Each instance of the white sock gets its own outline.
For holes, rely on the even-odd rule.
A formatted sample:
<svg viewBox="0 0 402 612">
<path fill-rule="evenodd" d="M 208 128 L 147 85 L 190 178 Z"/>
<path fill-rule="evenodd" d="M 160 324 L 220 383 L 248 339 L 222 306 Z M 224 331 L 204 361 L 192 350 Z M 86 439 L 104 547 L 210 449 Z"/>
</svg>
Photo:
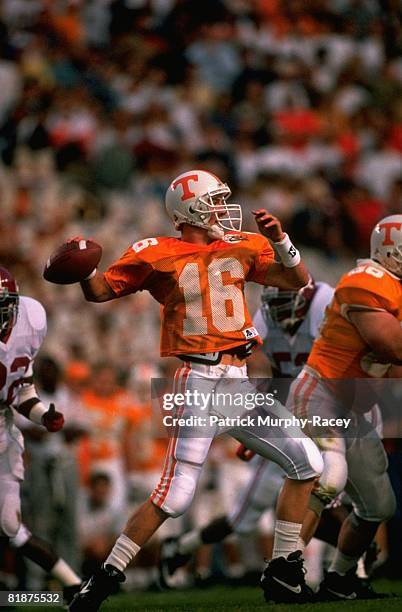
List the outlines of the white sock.
<svg viewBox="0 0 402 612">
<path fill-rule="evenodd" d="M 111 565 L 121 571 L 124 572 L 127 566 L 139 551 L 141 547 L 139 546 L 124 534 L 121 534 L 117 540 L 112 550 L 103 565 Z"/>
<path fill-rule="evenodd" d="M 190 554 L 194 552 L 200 548 L 203 543 L 201 539 L 200 533 L 197 529 L 184 534 L 180 537 L 178 545 L 178 549 L 180 554 Z"/>
<path fill-rule="evenodd" d="M 357 564 L 358 558 L 345 555 L 337 548 L 333 559 L 331 564 L 329 568 L 329 572 L 335 572 L 341 575 L 344 575 Z"/>
<path fill-rule="evenodd" d="M 51 570 L 51 575 L 58 579 L 62 584 L 62 585 L 67 587 L 80 584 L 82 580 L 64 560 L 60 558 L 55 564 Z"/>
<path fill-rule="evenodd" d="M 296 550 L 301 550 L 303 554 L 306 546 L 306 544 L 303 539 L 302 539 L 300 535 L 298 538 Z"/>
<path fill-rule="evenodd" d="M 302 524 L 278 520 L 277 520 L 275 525 L 274 538 L 274 542 L 272 559 L 282 556 L 286 558 L 289 554 L 299 549 L 298 548 L 299 538 Z"/>
</svg>

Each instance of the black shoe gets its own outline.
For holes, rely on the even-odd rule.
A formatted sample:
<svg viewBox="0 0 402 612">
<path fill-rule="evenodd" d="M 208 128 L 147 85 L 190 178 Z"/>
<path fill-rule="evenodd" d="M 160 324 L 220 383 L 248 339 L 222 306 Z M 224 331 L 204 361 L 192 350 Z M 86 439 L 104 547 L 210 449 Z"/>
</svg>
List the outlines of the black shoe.
<svg viewBox="0 0 402 612">
<path fill-rule="evenodd" d="M 379 599 L 392 597 L 392 594 L 378 593 L 374 591 L 368 579 L 361 579 L 356 576 L 356 568 L 352 568 L 345 575 L 341 575 L 335 572 L 328 572 L 321 583 L 316 596 L 317 600 L 322 601 L 335 601 L 361 599 Z"/>
<path fill-rule="evenodd" d="M 305 575 L 306 571 L 303 565 L 303 559 L 301 551 L 296 551 L 289 554 L 287 558 L 283 557 L 275 558 L 269 562 L 261 577 L 261 586 L 264 592 L 266 602 L 285 603 L 301 603 L 312 602 L 314 599 L 314 594 L 311 588 L 306 585 L 305 580 Z"/>
<path fill-rule="evenodd" d="M 94 612 L 98 611 L 103 601 L 109 596 L 118 592 L 120 583 L 125 581 L 125 577 L 122 572 L 110 565 L 100 567 L 98 571 L 94 573 L 92 577 L 81 585 L 80 591 L 74 597 L 69 606 L 69 612 Z"/>
<path fill-rule="evenodd" d="M 83 585 L 83 583 L 78 584 L 69 586 L 65 586 L 63 589 L 63 597 L 66 604 L 69 605 L 71 602 L 73 598 L 80 590 Z"/>
<path fill-rule="evenodd" d="M 159 571 L 159 583 L 162 588 L 172 588 L 172 584 L 171 579 L 177 569 L 185 565 L 191 558 L 191 554 L 183 554 L 179 552 L 179 538 L 172 537 L 166 539 L 161 543 L 159 565 L 158 569 Z"/>
</svg>

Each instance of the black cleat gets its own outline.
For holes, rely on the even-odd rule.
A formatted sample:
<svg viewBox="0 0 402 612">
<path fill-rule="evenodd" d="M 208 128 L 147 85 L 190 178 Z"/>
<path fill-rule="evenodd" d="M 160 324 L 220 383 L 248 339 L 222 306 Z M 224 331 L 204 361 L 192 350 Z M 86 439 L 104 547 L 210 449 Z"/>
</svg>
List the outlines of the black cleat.
<svg viewBox="0 0 402 612">
<path fill-rule="evenodd" d="M 123 573 L 111 565 L 103 566 L 88 580 L 83 583 L 79 591 L 73 598 L 69 606 L 69 612 L 97 612 L 105 599 L 109 596 L 118 592 L 120 583 L 125 581 L 125 577 Z"/>
<path fill-rule="evenodd" d="M 314 601 L 314 594 L 312 590 L 305 582 L 305 575 L 306 571 L 303 565 L 303 559 L 301 551 L 296 551 L 289 554 L 287 558 L 283 557 L 276 558 L 270 561 L 264 571 L 261 578 L 261 584 L 266 602 L 283 603 L 304 603 Z"/>
<path fill-rule="evenodd" d="M 83 585 L 83 582 L 78 584 L 63 587 L 63 597 L 66 604 L 69 605 L 71 602 L 73 598 L 80 590 Z"/>
<path fill-rule="evenodd" d="M 177 569 L 185 565 L 191 558 L 192 554 L 183 554 L 179 552 L 179 538 L 171 537 L 162 541 L 160 551 L 159 568 L 158 566 L 159 574 L 159 581 L 161 588 L 172 588 L 172 584 L 171 579 Z"/>
<path fill-rule="evenodd" d="M 380 599 L 392 597 L 392 594 L 378 593 L 373 590 L 369 580 L 360 578 L 356 576 L 356 568 L 352 568 L 345 575 L 341 575 L 335 572 L 328 572 L 321 583 L 315 598 L 320 601 L 334 601 L 362 599 Z"/>
</svg>

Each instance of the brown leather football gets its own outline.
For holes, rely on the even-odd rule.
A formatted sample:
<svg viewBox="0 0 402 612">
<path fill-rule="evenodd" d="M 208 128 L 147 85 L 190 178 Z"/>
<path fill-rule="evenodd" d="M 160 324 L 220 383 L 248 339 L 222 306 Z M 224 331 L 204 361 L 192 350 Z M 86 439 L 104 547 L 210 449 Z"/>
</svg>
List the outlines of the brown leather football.
<svg viewBox="0 0 402 612">
<path fill-rule="evenodd" d="M 77 239 L 64 243 L 53 252 L 47 261 L 43 272 L 43 276 L 47 281 L 58 284 L 70 284 L 82 281 L 96 268 L 100 261 L 102 254 L 102 247 L 92 240 L 80 239 Z"/>
</svg>

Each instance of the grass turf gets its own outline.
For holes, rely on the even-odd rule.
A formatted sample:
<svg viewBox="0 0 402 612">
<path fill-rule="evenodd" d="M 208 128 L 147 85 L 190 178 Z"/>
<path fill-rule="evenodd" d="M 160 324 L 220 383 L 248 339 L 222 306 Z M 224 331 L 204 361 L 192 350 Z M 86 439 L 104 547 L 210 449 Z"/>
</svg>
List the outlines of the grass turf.
<svg viewBox="0 0 402 612">
<path fill-rule="evenodd" d="M 271 610 L 277 612 L 338 612 L 338 610 L 356 612 L 402 612 L 402 582 L 392 582 L 384 580 L 375 581 L 375 589 L 380 592 L 393 592 L 399 597 L 383 600 L 373 600 L 296 605 L 282 604 L 264 604 L 262 593 L 259 588 L 230 588 L 222 586 L 208 589 L 198 589 L 183 591 L 171 591 L 163 593 L 139 593 L 121 594 L 110 598 L 101 608 L 102 612 L 129 612 L 133 611 L 150 612 L 188 612 L 201 611 L 254 612 Z M 60 610 L 60 608 L 50 607 L 29 606 L 30 610 L 37 612 L 48 612 L 52 610 Z M 15 608 L 22 612 L 28 607 Z"/>
</svg>

